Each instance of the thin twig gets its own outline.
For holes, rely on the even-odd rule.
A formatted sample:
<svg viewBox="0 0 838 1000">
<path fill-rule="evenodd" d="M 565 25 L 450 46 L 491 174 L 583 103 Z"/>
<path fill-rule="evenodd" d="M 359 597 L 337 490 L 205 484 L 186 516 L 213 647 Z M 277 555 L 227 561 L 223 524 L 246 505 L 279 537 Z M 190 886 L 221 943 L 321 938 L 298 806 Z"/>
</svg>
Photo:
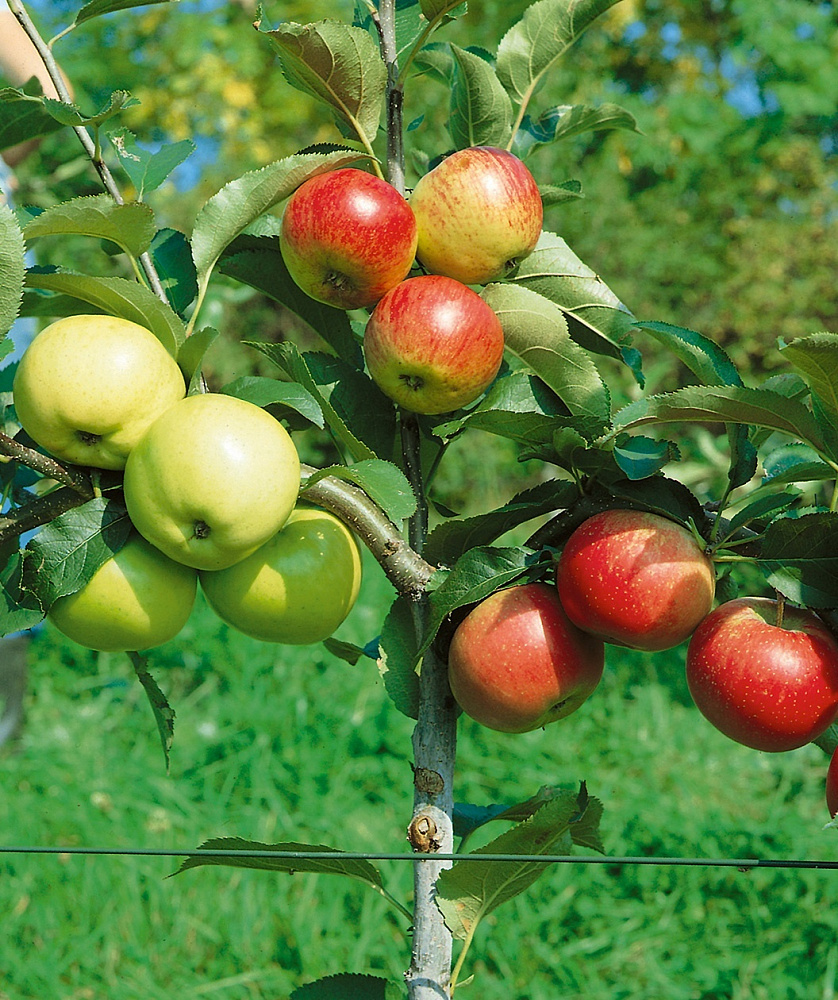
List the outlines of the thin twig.
<svg viewBox="0 0 838 1000">
<path fill-rule="evenodd" d="M 38 31 L 20 0 L 6 0 L 9 8 L 29 38 L 41 58 L 59 97 L 62 102 L 72 106 L 73 100 L 60 70 L 51 50 Z M 114 178 L 102 157 L 97 143 L 84 126 L 78 125 L 72 127 L 95 169 L 106 191 L 118 205 L 124 204 L 124 199 Z M 150 254 L 146 252 L 139 256 L 139 261 L 149 286 L 161 301 L 168 304 L 166 294 Z"/>
</svg>

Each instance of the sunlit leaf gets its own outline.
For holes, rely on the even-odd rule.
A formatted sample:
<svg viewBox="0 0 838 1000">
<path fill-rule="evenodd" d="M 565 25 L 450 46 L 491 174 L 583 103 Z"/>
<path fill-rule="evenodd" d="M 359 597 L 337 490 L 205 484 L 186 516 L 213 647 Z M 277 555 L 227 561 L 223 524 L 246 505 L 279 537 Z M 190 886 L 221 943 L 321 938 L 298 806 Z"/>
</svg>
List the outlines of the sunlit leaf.
<svg viewBox="0 0 838 1000">
<path fill-rule="evenodd" d="M 482 296 L 498 316 L 503 326 L 506 350 L 518 357 L 560 398 L 572 415 L 582 418 L 595 435 L 608 424 L 610 416 L 610 395 L 590 355 L 570 338 L 564 314 L 556 304 L 529 288 L 513 284 L 493 284 L 484 289 Z"/>
<path fill-rule="evenodd" d="M 176 357 L 180 345 L 185 339 L 185 328 L 181 319 L 149 289 L 135 281 L 117 277 L 102 278 L 55 270 L 44 271 L 28 270 L 26 277 L 26 287 L 54 292 L 73 297 L 93 305 L 97 310 L 109 315 L 122 317 L 145 327 L 154 333 L 172 355 Z"/>
<path fill-rule="evenodd" d="M 563 105 L 550 109 L 534 120 L 525 115 L 515 136 L 512 151 L 523 158 L 534 148 L 587 132 L 619 129 L 638 132 L 637 122 L 632 114 L 616 104 L 605 103 L 596 107 L 584 105 Z"/>
<path fill-rule="evenodd" d="M 359 487 L 382 509 L 391 521 L 398 523 L 410 517 L 415 513 L 417 504 L 412 488 L 404 473 L 391 462 L 374 459 L 357 462 L 349 466 L 329 466 L 320 470 L 305 482 L 302 488 L 302 492 L 325 476 L 333 476 L 353 483 Z"/>
<path fill-rule="evenodd" d="M 25 247 L 23 236 L 14 215 L 7 205 L 0 202 L 0 274 L 3 278 L 0 282 L 0 335 L 5 334 L 15 321 L 21 305 L 25 267 L 24 259 Z"/>
<path fill-rule="evenodd" d="M 568 320 L 570 336 L 588 350 L 626 361 L 623 351 L 629 344 L 629 332 L 634 324 L 634 319 L 607 285 L 593 270 L 581 261 L 562 238 L 554 234 L 544 232 L 533 253 L 522 261 L 512 276 L 514 282 L 538 293 L 558 305 Z"/>
<path fill-rule="evenodd" d="M 492 65 L 471 51 L 452 45 L 451 50 L 454 57 L 456 69 L 451 97 L 451 117 L 447 125 L 456 149 L 461 149 L 473 146 L 486 146 L 505 147 L 511 133 L 512 106 L 509 96 L 500 83 Z"/>
<path fill-rule="evenodd" d="M 77 198 L 51 207 L 34 217 L 24 228 L 24 235 L 27 240 L 52 235 L 82 235 L 108 240 L 119 246 L 128 253 L 137 257 L 148 250 L 156 230 L 153 212 L 149 206 L 135 202 L 118 205 L 106 194 Z"/>
<path fill-rule="evenodd" d="M 441 872 L 437 882 L 436 902 L 452 934 L 459 939 L 471 938 L 478 923 L 500 905 L 529 888 L 550 864 L 521 860 L 481 862 L 468 859 L 481 854 L 523 855 L 569 855 L 574 844 L 601 851 L 598 829 L 603 806 L 597 799 L 589 799 L 584 788 L 578 795 L 571 791 L 561 791 L 535 811 L 529 818 L 471 854 L 466 854 L 450 868 Z"/>
<path fill-rule="evenodd" d="M 326 103 L 333 111 L 344 134 L 354 134 L 369 148 L 377 134 L 386 86 L 387 72 L 377 44 L 366 30 L 336 21 L 324 20 L 305 25 L 288 22 L 266 33 L 278 54 L 283 73 L 292 86 Z"/>
<path fill-rule="evenodd" d="M 195 143 L 189 139 L 163 145 L 157 152 L 148 151 L 137 144 L 136 137 L 125 127 L 107 134 L 109 139 L 123 168 L 137 191 L 137 199 L 141 201 L 145 195 L 155 190 L 168 178 L 172 171 L 187 159 L 196 149 Z"/>
</svg>

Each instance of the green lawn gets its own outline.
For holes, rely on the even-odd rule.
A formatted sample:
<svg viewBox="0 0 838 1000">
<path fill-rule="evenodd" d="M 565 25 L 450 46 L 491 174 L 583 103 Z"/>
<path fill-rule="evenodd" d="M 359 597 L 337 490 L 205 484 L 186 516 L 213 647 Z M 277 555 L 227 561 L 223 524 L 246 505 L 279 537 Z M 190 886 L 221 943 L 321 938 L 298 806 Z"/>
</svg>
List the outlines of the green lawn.
<svg viewBox="0 0 838 1000">
<path fill-rule="evenodd" d="M 126 657 L 89 654 L 47 629 L 34 641 L 27 730 L 19 752 L 0 757 L 1 843 L 186 849 L 214 836 L 317 843 L 349 850 L 403 852 L 412 799 L 410 721 L 391 708 L 370 660 L 352 667 L 318 648 L 265 646 L 230 632 L 200 605 L 181 640 L 152 654 L 151 670 L 178 713 L 168 776 L 152 716 Z M 331 876 L 201 868 L 169 879 L 180 859 L 0 855 L 0 1000 L 189 1000 L 197 998 L 284 1000 L 297 985 L 344 969 L 399 977 L 410 954 L 405 919 L 361 884 Z M 460 992 L 484 1000 L 717 1000 L 750 998 L 832 1000 L 838 978 L 838 872 L 618 866 L 610 865 L 551 868 L 529 892 L 497 910 L 478 931 L 465 974 L 476 972 L 476 983 Z M 578 714 L 543 731 L 519 736 L 496 734 L 462 719 L 457 798 L 476 803 L 522 800 L 544 784 L 576 784 L 580 778 L 605 804 L 602 835 L 609 855 L 836 858 L 836 832 L 823 829 L 825 756 L 812 746 L 782 756 L 757 753 L 733 744 L 704 723 L 690 704 L 683 682 L 683 651 L 649 657 L 612 648 L 602 686 Z M 362 643 L 376 635 L 389 587 L 373 566 L 359 604 L 339 635 Z M 407 863 L 380 862 L 386 886 L 408 902 L 412 879 Z"/>
</svg>

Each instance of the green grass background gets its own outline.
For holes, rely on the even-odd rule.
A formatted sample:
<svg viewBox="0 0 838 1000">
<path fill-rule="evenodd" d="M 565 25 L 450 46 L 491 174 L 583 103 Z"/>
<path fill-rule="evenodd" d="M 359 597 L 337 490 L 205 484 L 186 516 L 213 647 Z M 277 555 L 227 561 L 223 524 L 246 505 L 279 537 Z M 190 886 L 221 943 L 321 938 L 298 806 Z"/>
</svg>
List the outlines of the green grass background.
<svg viewBox="0 0 838 1000">
<path fill-rule="evenodd" d="M 150 709 L 126 657 L 82 651 L 48 628 L 33 641 L 27 728 L 18 752 L 0 757 L 0 844 L 183 848 L 220 835 L 268 841 L 297 840 L 349 850 L 402 852 L 412 801 L 410 721 L 392 709 L 370 660 L 351 667 L 319 647 L 295 648 L 258 644 L 227 629 L 201 603 L 180 639 L 150 654 L 151 670 L 178 713 L 168 776 Z M 199 1000 L 283 1000 L 300 984 L 344 969 L 399 978 L 410 957 L 404 917 L 360 883 L 333 876 L 203 868 L 168 879 L 179 859 L 0 854 L 0 1000 Z M 746 998 L 832 1000 L 838 978 L 838 872 L 608 866 L 554 866 L 525 894 L 496 910 L 479 929 L 464 972 L 477 978 L 459 992 L 483 1000 L 742 1000 Z M 836 831 L 828 828 L 823 792 L 826 757 L 812 745 L 782 756 L 742 749 L 713 730 L 691 705 L 683 679 L 683 649 L 652 657 L 611 648 L 602 685 L 577 714 L 543 731 L 517 736 L 494 733 L 461 719 L 457 798 L 476 803 L 519 801 L 546 784 L 576 784 L 581 778 L 605 804 L 602 832 L 608 854 L 836 859 Z M 376 565 L 369 566 L 359 604 L 338 635 L 362 643 L 376 635 L 391 592 Z M 409 903 L 412 877 L 407 862 L 379 863 L 389 891 Z"/>
</svg>

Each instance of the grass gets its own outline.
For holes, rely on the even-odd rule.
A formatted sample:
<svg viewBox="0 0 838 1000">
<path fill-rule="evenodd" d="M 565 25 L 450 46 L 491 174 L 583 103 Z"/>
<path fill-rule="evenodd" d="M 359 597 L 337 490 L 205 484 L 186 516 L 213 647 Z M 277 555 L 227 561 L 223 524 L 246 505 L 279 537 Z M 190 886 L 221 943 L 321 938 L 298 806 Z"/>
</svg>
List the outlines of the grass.
<svg viewBox="0 0 838 1000">
<path fill-rule="evenodd" d="M 150 667 L 178 713 L 168 776 L 150 710 L 125 657 L 83 652 L 47 628 L 33 643 L 28 723 L 20 751 L 0 757 L 0 826 L 3 844 L 146 847 L 181 850 L 214 836 L 301 841 L 360 851 L 403 851 L 412 798 L 410 722 L 391 707 L 369 660 L 352 667 L 318 648 L 265 646 L 232 633 L 200 605 L 179 642 L 153 652 Z M 0 1000 L 172 1000 L 283 1000 L 300 984 L 345 969 L 399 978 L 410 956 L 405 919 L 361 884 L 327 875 L 281 875 L 227 868 L 203 868 L 170 878 L 180 859 L 0 854 Z M 554 867 L 528 892 L 497 910 L 479 930 L 466 967 L 477 981 L 460 992 L 486 1000 L 762 1000 L 832 1000 L 838 977 L 838 912 L 834 906 L 836 872 L 607 866 Z M 576 784 L 581 778 L 606 805 L 602 834 L 609 854 L 722 857 L 835 858 L 835 830 L 823 830 L 825 755 L 812 746 L 784 755 L 759 754 L 727 741 L 699 717 L 683 687 L 683 649 L 653 657 L 611 649 L 604 683 L 578 714 L 541 732 L 507 737 L 461 719 L 457 798 L 478 803 L 524 799 L 544 784 Z M 359 604 L 339 635 L 363 643 L 376 634 L 390 588 L 372 566 Z M 380 862 L 387 888 L 406 903 L 412 890 L 409 864 Z"/>
</svg>

